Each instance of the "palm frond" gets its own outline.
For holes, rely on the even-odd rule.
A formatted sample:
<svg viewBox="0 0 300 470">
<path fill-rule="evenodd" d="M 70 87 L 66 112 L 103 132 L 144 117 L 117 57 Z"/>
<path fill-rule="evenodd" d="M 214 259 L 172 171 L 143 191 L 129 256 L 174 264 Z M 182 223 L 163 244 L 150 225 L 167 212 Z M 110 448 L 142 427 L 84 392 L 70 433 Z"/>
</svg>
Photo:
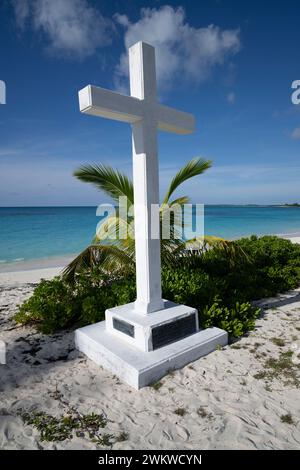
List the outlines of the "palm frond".
<svg viewBox="0 0 300 470">
<path fill-rule="evenodd" d="M 184 167 L 179 170 L 172 180 L 169 187 L 164 199 L 163 203 L 167 203 L 175 190 L 184 182 L 189 179 L 193 177 L 201 174 L 205 171 L 211 167 L 212 163 L 210 160 L 206 160 L 202 158 L 197 157 L 189 161 Z"/>
<path fill-rule="evenodd" d="M 183 252 L 184 247 L 184 243 L 180 239 L 176 239 L 168 240 L 161 239 L 161 262 L 163 266 L 167 266 L 172 267 L 176 266 L 176 265 L 180 259 L 181 255 L 179 254 Z"/>
<path fill-rule="evenodd" d="M 237 262 L 251 263 L 251 259 L 247 254 L 235 241 L 227 240 L 223 238 L 215 236 L 206 235 L 201 237 L 197 237 L 193 239 L 185 241 L 185 249 L 184 251 L 187 255 L 196 253 L 201 254 L 210 249 L 215 249 L 223 252 L 228 259 L 230 263 L 233 267 Z"/>
<path fill-rule="evenodd" d="M 134 266 L 134 258 L 131 253 L 111 245 L 105 245 L 97 244 L 95 245 L 90 245 L 84 250 L 73 260 L 66 266 L 62 272 L 62 277 L 66 280 L 74 282 L 75 274 L 87 269 L 91 269 L 94 267 L 100 267 L 107 272 L 115 272 L 121 269 L 131 271 Z"/>
<path fill-rule="evenodd" d="M 134 200 L 133 191 L 133 185 L 131 180 L 124 174 L 116 170 L 109 166 L 101 164 L 92 164 L 90 165 L 84 165 L 75 170 L 74 175 L 77 178 L 81 181 L 91 183 L 98 189 L 103 191 L 114 200 L 117 201 L 120 196 L 126 196 L 129 204 L 133 204 Z"/>
<path fill-rule="evenodd" d="M 101 221 L 91 245 L 76 257 L 63 271 L 62 275 L 66 279 L 73 282 L 77 273 L 97 267 L 105 273 L 120 273 L 133 272 L 135 263 L 134 216 L 131 212 L 126 220 L 117 206 L 115 212 Z M 188 251 L 187 244 L 183 239 L 183 231 L 181 207 L 191 201 L 187 196 L 178 197 L 168 204 L 171 196 L 178 186 L 188 179 L 201 174 L 211 166 L 211 161 L 199 158 L 195 158 L 186 164 L 175 176 L 172 181 L 160 210 L 160 221 L 161 235 L 165 224 L 170 220 L 170 239 L 161 239 L 161 252 L 162 264 L 172 266 L 176 265 Z M 127 213 L 130 206 L 134 204 L 133 182 L 124 174 L 106 165 L 100 164 L 82 165 L 73 174 L 81 181 L 90 183 L 110 196 L 114 201 L 119 202 L 119 197 L 124 195 L 127 199 Z M 126 233 L 128 237 L 120 237 L 121 230 Z M 180 206 L 180 211 L 176 212 L 176 205 Z"/>
<path fill-rule="evenodd" d="M 179 197 L 169 203 L 170 206 L 177 205 L 177 204 L 182 206 L 182 205 L 191 203 L 191 201 L 189 197 L 187 196 L 181 196 L 183 197 Z"/>
</svg>

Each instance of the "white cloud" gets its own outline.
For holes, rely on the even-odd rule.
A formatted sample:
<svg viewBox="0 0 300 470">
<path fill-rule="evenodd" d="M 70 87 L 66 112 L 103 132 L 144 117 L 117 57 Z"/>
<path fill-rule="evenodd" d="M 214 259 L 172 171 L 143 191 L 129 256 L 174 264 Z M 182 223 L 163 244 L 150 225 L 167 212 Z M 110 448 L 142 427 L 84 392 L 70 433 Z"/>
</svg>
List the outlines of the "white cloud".
<svg viewBox="0 0 300 470">
<path fill-rule="evenodd" d="M 164 87 L 177 76 L 197 83 L 207 78 L 215 66 L 223 64 L 227 56 L 237 53 L 241 46 L 238 30 L 224 30 L 214 25 L 198 28 L 193 27 L 185 20 L 185 13 L 183 7 L 175 8 L 168 6 L 164 6 L 158 9 L 142 8 L 140 19 L 133 24 L 126 15 L 114 15 L 115 20 L 125 28 L 125 44 L 126 48 L 141 40 L 149 43 L 156 47 L 157 71 L 157 78 Z M 121 55 L 116 72 L 116 86 L 124 86 L 124 80 L 128 75 L 128 63 L 127 52 Z"/>
<path fill-rule="evenodd" d="M 126 16 L 128 15 L 116 13 L 114 16 L 115 21 L 119 24 L 125 27 L 128 27 L 130 24 L 129 18 Z"/>
<path fill-rule="evenodd" d="M 13 8 L 14 6 L 16 20 L 17 24 L 20 28 L 24 28 L 27 19 L 30 13 L 30 2 L 27 0 L 12 0 Z"/>
<path fill-rule="evenodd" d="M 23 29 L 30 24 L 32 28 L 36 31 L 42 32 L 48 43 L 47 49 L 53 53 L 64 55 L 68 55 L 72 57 L 81 59 L 92 55 L 98 48 L 110 44 L 111 40 L 111 32 L 114 27 L 112 21 L 103 17 L 97 9 L 88 4 L 87 0 L 13 0 L 14 7 L 17 25 Z"/>
<path fill-rule="evenodd" d="M 230 92 L 230 94 L 229 92 L 226 98 L 228 103 L 233 104 L 235 102 L 236 98 L 235 94 L 234 92 Z"/>
<path fill-rule="evenodd" d="M 174 197 L 184 194 L 190 195 L 194 203 L 217 204 L 249 204 L 253 203 L 260 204 L 278 204 L 299 199 L 299 189 L 300 165 L 291 165 L 284 168 L 280 165 L 261 165 L 256 163 L 252 165 L 219 165 L 215 164 L 212 168 L 198 178 L 194 178 L 183 184 L 180 190 L 178 190 Z M 160 173 L 161 185 L 162 189 L 161 194 L 163 194 L 170 180 L 181 165 L 179 164 L 175 167 L 161 168 Z"/>
<path fill-rule="evenodd" d="M 300 127 L 296 128 L 292 131 L 291 136 L 292 139 L 296 140 L 300 139 Z"/>
</svg>

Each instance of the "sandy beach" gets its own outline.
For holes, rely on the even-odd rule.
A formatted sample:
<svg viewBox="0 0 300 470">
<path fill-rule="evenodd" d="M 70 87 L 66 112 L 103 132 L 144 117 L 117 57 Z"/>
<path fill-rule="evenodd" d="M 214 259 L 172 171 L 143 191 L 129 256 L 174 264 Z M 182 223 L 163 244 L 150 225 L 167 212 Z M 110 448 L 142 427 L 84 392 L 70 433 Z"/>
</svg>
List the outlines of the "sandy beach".
<svg viewBox="0 0 300 470">
<path fill-rule="evenodd" d="M 293 381 L 279 373 L 264 378 L 265 363 L 269 358 L 277 359 L 287 351 L 293 351 L 296 358 L 300 347 L 300 289 L 263 302 L 263 314 L 256 324 L 256 329 L 235 344 L 225 347 L 162 379 L 158 389 L 151 387 L 136 391 L 123 383 L 76 351 L 74 347 L 72 330 L 48 336 L 37 333 L 36 329 L 16 325 L 12 319 L 18 305 L 31 295 L 35 285 L 41 277 L 48 278 L 59 273 L 61 267 L 0 273 L 0 337 L 7 345 L 7 363 L 0 365 L 0 449 L 94 449 L 99 447 L 86 438 L 78 437 L 58 443 L 42 442 L 38 432 L 31 426 L 25 425 L 19 415 L 19 411 L 44 411 L 54 416 L 63 415 L 70 407 L 74 407 L 81 413 L 103 413 L 107 418 L 108 422 L 104 432 L 110 434 L 112 449 L 298 449 L 300 444 L 300 420 L 299 389 L 295 377 L 300 372 L 296 364 L 293 370 Z M 286 414 L 292 416 L 292 424 L 281 421 Z"/>
<path fill-rule="evenodd" d="M 0 264 L 0 286 L 7 286 L 29 284 L 33 284 L 37 283 L 42 279 L 50 279 L 59 274 L 62 270 L 73 258 L 69 256 L 59 256 L 61 257 L 56 257 L 26 261 Z"/>
<path fill-rule="evenodd" d="M 289 240 L 293 243 L 295 243 L 300 244 L 300 236 L 288 236 L 284 235 L 281 237 Z"/>
</svg>

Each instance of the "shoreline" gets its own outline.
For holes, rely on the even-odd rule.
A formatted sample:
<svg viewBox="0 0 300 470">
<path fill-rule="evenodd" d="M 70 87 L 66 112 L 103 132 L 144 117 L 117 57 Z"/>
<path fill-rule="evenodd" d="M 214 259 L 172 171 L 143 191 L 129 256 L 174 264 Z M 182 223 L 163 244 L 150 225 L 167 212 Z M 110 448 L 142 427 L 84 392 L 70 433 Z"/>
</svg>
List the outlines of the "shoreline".
<svg viewBox="0 0 300 470">
<path fill-rule="evenodd" d="M 56 256 L 45 258 L 39 258 L 30 260 L 0 264 L 0 287 L 4 286 L 24 284 L 33 284 L 37 283 L 42 279 L 50 279 L 58 275 L 64 268 L 77 254 L 69 255 Z M 276 236 L 292 241 L 290 242 L 300 244 L 300 232 L 294 232 L 296 233 L 284 234 L 277 234 Z"/>
<path fill-rule="evenodd" d="M 43 269 L 56 268 L 61 266 L 64 267 L 78 255 L 76 254 L 72 255 L 68 255 L 56 256 L 44 258 L 38 258 L 29 260 L 15 261 L 0 264 L 0 274 L 5 273 L 17 272 L 24 271 L 29 271 L 39 269 Z"/>
<path fill-rule="evenodd" d="M 27 284 L 31 285 L 39 283 L 42 279 L 50 280 L 59 275 L 62 270 L 63 270 L 64 266 L 60 266 L 58 267 L 50 268 L 36 269 L 21 271 L 16 271 L 6 272 L 0 273 L 0 288 L 14 287 L 23 286 Z"/>
<path fill-rule="evenodd" d="M 39 283 L 41 279 L 51 279 L 59 274 L 64 268 L 76 255 L 72 256 L 60 256 L 17 262 L 7 263 L 4 265 L 0 265 L 0 287 L 4 288 L 10 286 L 17 286 L 27 284 L 35 284 Z"/>
<path fill-rule="evenodd" d="M 42 258 L 34 260 L 7 263 L 4 265 L 0 265 L 0 287 L 17 286 L 27 284 L 37 284 L 42 279 L 51 279 L 59 274 L 64 268 L 76 255 L 66 255 L 64 256 L 58 256 L 47 258 Z M 291 242 L 300 244 L 300 234 L 299 232 L 292 234 L 288 234 L 276 235 L 282 238 L 290 240 Z"/>
</svg>

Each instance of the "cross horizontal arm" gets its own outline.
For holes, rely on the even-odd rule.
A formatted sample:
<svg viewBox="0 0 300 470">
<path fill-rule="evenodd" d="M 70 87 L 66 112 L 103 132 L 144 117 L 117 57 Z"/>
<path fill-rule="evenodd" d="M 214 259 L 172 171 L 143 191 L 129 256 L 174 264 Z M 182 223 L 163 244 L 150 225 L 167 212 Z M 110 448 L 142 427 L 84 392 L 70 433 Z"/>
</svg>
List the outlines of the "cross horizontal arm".
<svg viewBox="0 0 300 470">
<path fill-rule="evenodd" d="M 188 113 L 179 111 L 169 107 L 162 105 L 157 105 L 156 116 L 157 116 L 158 128 L 161 130 L 179 134 L 189 134 L 194 132 L 195 128 L 195 119 L 193 115 Z"/>
<path fill-rule="evenodd" d="M 79 99 L 80 111 L 84 113 L 111 119 L 131 123 L 139 122 L 143 117 L 143 108 L 140 100 L 136 98 L 124 95 L 108 90 L 90 85 L 89 85 L 79 91 Z"/>
</svg>

